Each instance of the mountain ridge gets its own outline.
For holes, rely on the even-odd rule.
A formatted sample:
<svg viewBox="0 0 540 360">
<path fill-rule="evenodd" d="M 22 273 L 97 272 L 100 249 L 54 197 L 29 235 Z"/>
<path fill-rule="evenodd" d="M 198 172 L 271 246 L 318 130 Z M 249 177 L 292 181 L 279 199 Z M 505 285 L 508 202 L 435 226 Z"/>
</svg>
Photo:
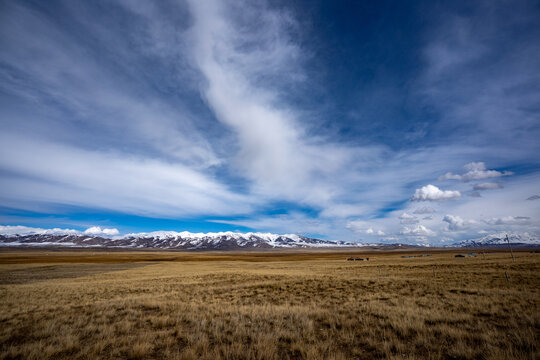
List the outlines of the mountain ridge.
<svg viewBox="0 0 540 360">
<path fill-rule="evenodd" d="M 58 232 L 53 233 L 9 234 L 0 235 L 0 245 L 7 246 L 55 246 L 82 247 L 129 248 L 185 249 L 184 250 L 214 250 L 265 248 L 318 248 L 341 247 L 354 247 L 363 246 L 363 244 L 350 242 L 324 240 L 293 234 L 278 235 L 280 234 L 250 232 L 246 233 L 225 232 L 213 233 L 199 233 L 163 231 L 127 234 L 123 236 L 116 236 L 108 237 L 69 232 L 62 234 Z"/>
<path fill-rule="evenodd" d="M 507 234 L 511 244 L 515 246 L 540 246 L 540 237 L 539 235 L 527 232 L 519 233 L 514 233 L 500 232 L 486 235 L 482 237 L 471 239 L 463 240 L 453 245 L 463 247 L 496 246 L 507 246 L 508 242 L 506 239 Z"/>
</svg>

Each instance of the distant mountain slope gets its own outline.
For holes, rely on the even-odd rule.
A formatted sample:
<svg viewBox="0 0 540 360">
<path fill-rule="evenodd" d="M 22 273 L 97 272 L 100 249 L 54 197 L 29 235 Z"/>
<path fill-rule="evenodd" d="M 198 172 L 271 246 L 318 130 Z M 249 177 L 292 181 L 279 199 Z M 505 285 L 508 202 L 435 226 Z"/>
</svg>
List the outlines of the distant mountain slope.
<svg viewBox="0 0 540 360">
<path fill-rule="evenodd" d="M 99 236 L 92 236 L 80 233 L 68 233 L 62 234 L 58 232 L 33 234 L 8 234 L 0 235 L 0 246 L 62 246 L 85 247 L 149 248 L 199 250 L 219 250 L 261 248 L 308 248 L 361 246 L 361 244 L 348 242 L 322 240 L 293 234 L 282 235 L 267 233 L 237 233 L 233 232 L 201 233 L 161 231 L 146 233 L 130 234 L 110 238 Z"/>
<path fill-rule="evenodd" d="M 495 233 L 478 238 L 460 241 L 455 245 L 464 247 L 487 246 L 502 246 L 507 245 L 506 237 L 507 233 L 499 233 Z M 540 236 L 536 234 L 524 232 L 525 233 L 508 233 L 508 235 L 511 244 L 518 246 L 540 246 Z"/>
</svg>

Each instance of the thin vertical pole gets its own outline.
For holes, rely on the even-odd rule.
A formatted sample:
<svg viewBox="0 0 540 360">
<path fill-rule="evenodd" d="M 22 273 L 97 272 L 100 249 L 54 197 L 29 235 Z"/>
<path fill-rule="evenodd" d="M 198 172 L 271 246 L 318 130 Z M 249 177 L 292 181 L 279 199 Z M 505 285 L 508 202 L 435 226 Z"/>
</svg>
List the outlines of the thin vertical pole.
<svg viewBox="0 0 540 360">
<path fill-rule="evenodd" d="M 515 262 L 515 258 L 513 252 L 509 239 L 508 235 L 506 233 L 506 238 L 508 245 L 510 249 L 511 255 L 514 262 Z"/>
</svg>

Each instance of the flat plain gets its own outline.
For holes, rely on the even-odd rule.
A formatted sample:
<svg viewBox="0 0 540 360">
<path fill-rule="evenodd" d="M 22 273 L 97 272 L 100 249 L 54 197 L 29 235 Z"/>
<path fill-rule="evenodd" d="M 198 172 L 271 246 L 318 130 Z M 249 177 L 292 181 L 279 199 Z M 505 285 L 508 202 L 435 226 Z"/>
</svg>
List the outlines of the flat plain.
<svg viewBox="0 0 540 360">
<path fill-rule="evenodd" d="M 539 359 L 540 312 L 540 254 L 532 251 L 517 251 L 515 263 L 507 252 L 491 252 L 474 257 L 454 258 L 455 254 L 468 252 L 463 250 L 394 252 L 352 250 L 322 251 L 208 252 L 204 253 L 155 251 L 29 250 L 0 249 L 0 359 L 58 359 L 127 358 L 215 359 Z M 369 261 L 346 261 L 350 257 L 369 257 Z"/>
</svg>

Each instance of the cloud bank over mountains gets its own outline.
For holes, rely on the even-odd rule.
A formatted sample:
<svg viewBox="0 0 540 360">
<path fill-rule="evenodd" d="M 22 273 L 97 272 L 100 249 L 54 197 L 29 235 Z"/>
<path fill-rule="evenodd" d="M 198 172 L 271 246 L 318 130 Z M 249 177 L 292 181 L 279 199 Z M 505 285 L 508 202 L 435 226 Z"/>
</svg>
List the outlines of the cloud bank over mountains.
<svg viewBox="0 0 540 360">
<path fill-rule="evenodd" d="M 48 229 L 38 228 L 23 226 L 6 226 L 0 225 L 0 234 L 3 235 L 84 235 L 95 236 L 110 237 L 115 236 L 120 234 L 117 228 L 102 228 L 98 226 L 94 226 L 87 229 L 83 231 L 72 229 L 64 229 L 58 228 Z"/>
<path fill-rule="evenodd" d="M 438 243 L 476 237 L 479 233 L 512 230 L 538 232 L 540 219 L 540 149 L 539 86 L 540 51 L 536 43 L 540 33 L 538 5 L 531 1 L 508 4 L 481 1 L 463 9 L 454 4 L 429 6 L 408 18 L 407 33 L 396 41 L 393 23 L 374 24 L 368 18 L 348 25 L 345 14 L 366 15 L 359 9 L 300 2 L 294 6 L 260 0 L 244 2 L 191 0 L 158 2 L 81 2 L 57 1 L 47 4 L 7 1 L 1 5 L 0 40 L 0 223 L 44 228 L 75 227 L 87 234 L 114 236 L 119 233 L 162 229 L 201 231 L 217 230 L 293 233 L 336 240 L 382 242 Z"/>
</svg>

